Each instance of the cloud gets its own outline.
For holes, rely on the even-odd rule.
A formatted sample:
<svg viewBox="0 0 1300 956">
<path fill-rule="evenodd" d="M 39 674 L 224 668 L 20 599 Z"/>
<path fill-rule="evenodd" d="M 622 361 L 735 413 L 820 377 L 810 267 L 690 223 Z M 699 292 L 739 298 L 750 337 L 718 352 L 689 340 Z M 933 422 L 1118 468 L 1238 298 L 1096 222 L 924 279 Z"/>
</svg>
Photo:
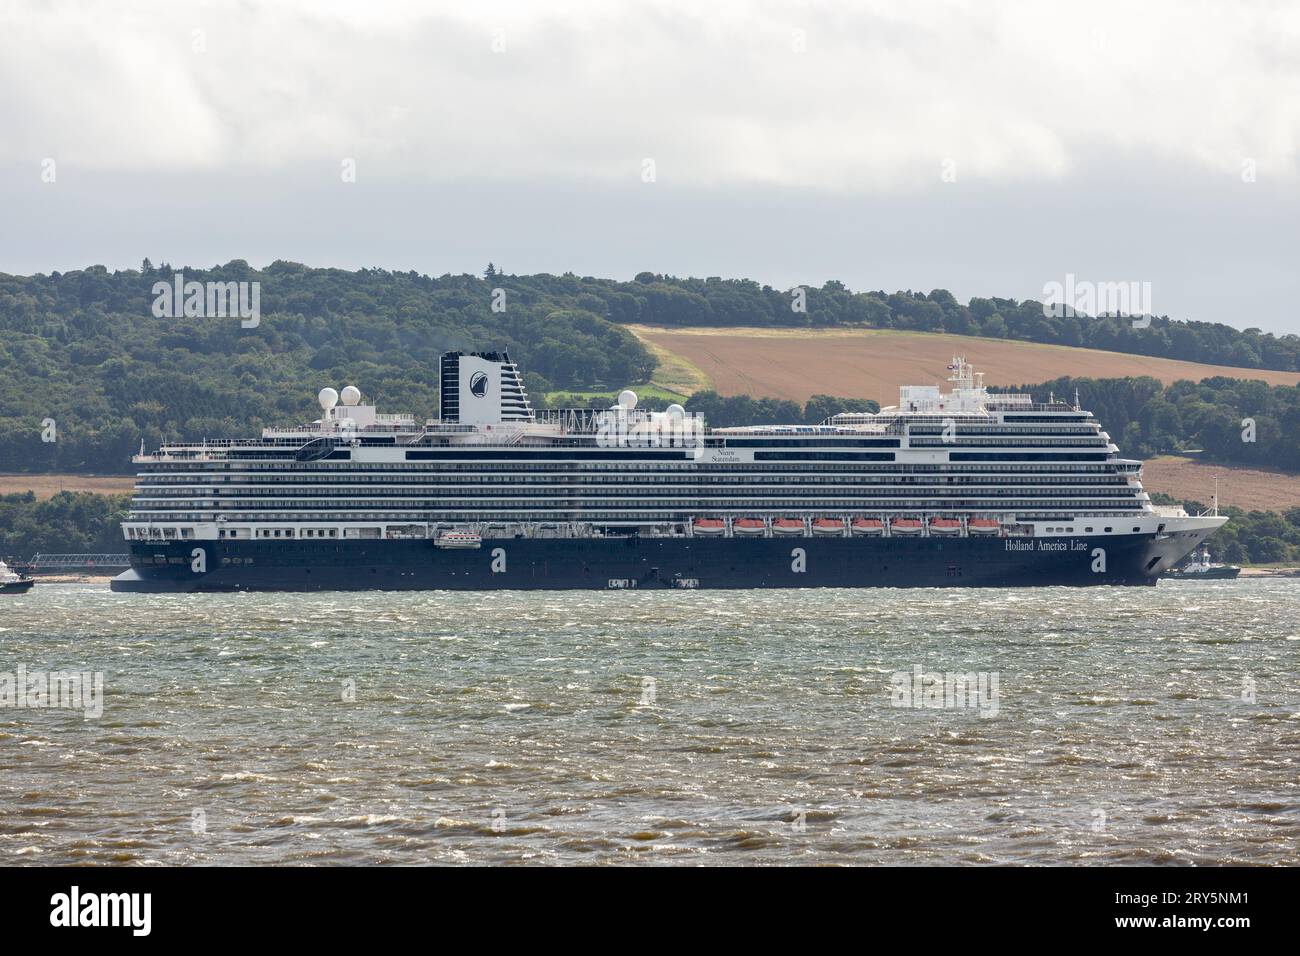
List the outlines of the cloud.
<svg viewBox="0 0 1300 956">
<path fill-rule="evenodd" d="M 1300 9 L 1284 3 L 1201 5 L 1157 2 L 785 3 L 426 4 L 369 2 L 51 3 L 33 1 L 7 5 L 0 14 L 1 164 L 34 163 L 47 156 L 88 169 L 276 171 L 355 158 L 359 175 L 394 181 L 638 181 L 644 158 L 653 158 L 661 181 L 693 187 L 777 185 L 860 193 L 935 186 L 948 159 L 958 178 L 1005 183 L 1070 181 L 1088 167 L 1154 162 L 1235 178 L 1248 158 L 1262 177 L 1295 177 L 1300 113 Z"/>
</svg>

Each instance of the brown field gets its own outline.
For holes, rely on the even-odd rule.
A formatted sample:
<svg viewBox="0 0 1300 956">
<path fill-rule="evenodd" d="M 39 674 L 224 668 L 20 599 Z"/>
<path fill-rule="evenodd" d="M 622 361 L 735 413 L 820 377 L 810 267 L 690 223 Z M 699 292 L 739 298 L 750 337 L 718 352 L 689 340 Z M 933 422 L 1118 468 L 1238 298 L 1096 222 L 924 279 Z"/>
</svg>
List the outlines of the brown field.
<svg viewBox="0 0 1300 956">
<path fill-rule="evenodd" d="M 1219 477 L 1220 507 L 1236 506 L 1246 510 L 1284 511 L 1293 507 L 1300 507 L 1300 476 L 1244 467 L 1231 467 L 1200 462 L 1186 457 L 1163 456 L 1148 460 L 1144 465 L 1142 479 L 1144 488 L 1151 493 L 1163 492 L 1181 500 L 1191 499 L 1210 506 L 1214 495 L 1214 477 Z"/>
<path fill-rule="evenodd" d="M 121 494 L 131 492 L 134 482 L 134 476 L 109 476 L 0 474 L 0 494 L 24 493 L 31 490 L 40 501 L 50 498 L 61 491 L 86 491 L 104 494 Z"/>
<path fill-rule="evenodd" d="M 876 400 L 883 406 L 896 404 L 900 384 L 942 384 L 948 374 L 945 369 L 954 354 L 966 356 L 991 386 L 1037 383 L 1063 376 L 1103 378 L 1150 375 L 1167 384 L 1179 379 L 1197 380 L 1217 375 L 1260 380 L 1276 385 L 1300 383 L 1300 373 L 1237 368 L 1079 348 L 954 335 L 883 330 L 810 330 L 725 328 L 684 329 L 632 326 L 628 327 L 662 357 L 664 351 L 680 358 L 682 367 L 697 369 L 720 394 L 783 398 L 803 402 L 815 393 Z"/>
</svg>

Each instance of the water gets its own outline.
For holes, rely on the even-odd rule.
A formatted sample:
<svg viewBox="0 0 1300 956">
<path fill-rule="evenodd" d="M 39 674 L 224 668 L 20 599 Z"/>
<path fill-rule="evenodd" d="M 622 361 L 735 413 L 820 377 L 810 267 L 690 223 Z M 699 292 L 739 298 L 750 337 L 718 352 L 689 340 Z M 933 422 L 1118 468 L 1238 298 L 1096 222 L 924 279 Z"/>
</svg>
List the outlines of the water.
<svg viewBox="0 0 1300 956">
<path fill-rule="evenodd" d="M 86 720 L 78 710 L 0 708 L 0 863 L 238 864 L 429 863 L 1283 864 L 1300 862 L 1300 580 L 1240 580 L 1126 588 L 997 590 L 369 594 L 186 596 L 115 595 L 100 585 L 39 585 L 29 596 L 0 598 L 0 671 L 70 669 L 104 672 L 104 715 Z M 892 707 L 890 676 L 922 669 L 997 675 L 996 716 L 970 709 Z"/>
</svg>

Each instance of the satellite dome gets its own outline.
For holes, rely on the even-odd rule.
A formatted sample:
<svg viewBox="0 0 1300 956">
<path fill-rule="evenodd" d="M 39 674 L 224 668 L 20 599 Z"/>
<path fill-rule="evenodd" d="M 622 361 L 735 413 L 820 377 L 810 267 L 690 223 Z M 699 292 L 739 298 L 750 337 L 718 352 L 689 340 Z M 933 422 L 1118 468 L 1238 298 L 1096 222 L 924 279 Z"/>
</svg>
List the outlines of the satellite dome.
<svg viewBox="0 0 1300 956">
<path fill-rule="evenodd" d="M 354 406 L 358 404 L 361 398 L 361 392 L 357 387 L 349 385 L 344 388 L 341 393 L 341 399 L 344 405 L 349 406 Z"/>
<path fill-rule="evenodd" d="M 682 405 L 674 403 L 669 405 L 666 410 L 666 414 L 670 417 L 676 419 L 683 419 L 685 416 L 685 410 Z"/>
<path fill-rule="evenodd" d="M 327 387 L 320 390 L 318 397 L 318 401 L 323 410 L 328 411 L 332 410 L 337 405 L 339 398 L 339 394 L 335 389 Z"/>
<path fill-rule="evenodd" d="M 624 409 L 630 410 L 636 407 L 638 399 L 636 393 L 630 390 L 623 390 L 618 397 L 618 406 Z"/>
</svg>

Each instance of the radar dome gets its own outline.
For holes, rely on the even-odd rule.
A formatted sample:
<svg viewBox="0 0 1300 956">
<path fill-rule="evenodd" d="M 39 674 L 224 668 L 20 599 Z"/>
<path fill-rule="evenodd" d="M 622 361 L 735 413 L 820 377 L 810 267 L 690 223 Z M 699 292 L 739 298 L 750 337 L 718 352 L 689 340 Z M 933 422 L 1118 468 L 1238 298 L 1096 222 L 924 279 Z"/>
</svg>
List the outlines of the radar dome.
<svg viewBox="0 0 1300 956">
<path fill-rule="evenodd" d="M 636 393 L 630 390 L 624 390 L 619 394 L 618 401 L 619 407 L 629 410 L 636 408 L 638 398 Z"/>
<path fill-rule="evenodd" d="M 358 404 L 361 398 L 361 392 L 356 386 L 345 386 L 341 393 L 341 399 L 344 405 L 349 406 L 354 406 Z"/>
<path fill-rule="evenodd" d="M 330 411 L 337 405 L 339 398 L 338 392 L 334 388 L 327 387 L 320 390 L 318 397 L 318 401 L 321 407 L 326 411 Z"/>
<path fill-rule="evenodd" d="M 666 414 L 670 417 L 676 419 L 683 419 L 685 416 L 685 410 L 682 405 L 674 403 L 669 405 L 666 410 Z"/>
</svg>

